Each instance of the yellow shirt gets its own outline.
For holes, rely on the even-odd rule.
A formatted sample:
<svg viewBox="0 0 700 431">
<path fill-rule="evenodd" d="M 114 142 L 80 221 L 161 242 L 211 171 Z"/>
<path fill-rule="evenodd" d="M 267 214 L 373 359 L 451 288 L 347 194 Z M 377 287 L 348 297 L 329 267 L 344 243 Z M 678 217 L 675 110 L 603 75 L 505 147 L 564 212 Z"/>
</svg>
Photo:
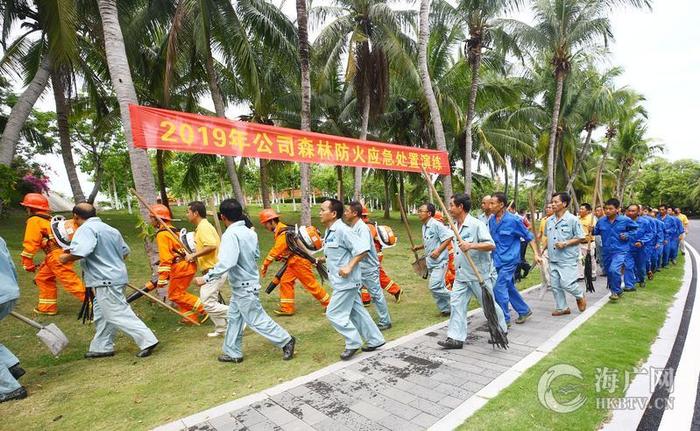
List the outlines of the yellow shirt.
<svg viewBox="0 0 700 431">
<path fill-rule="evenodd" d="M 216 246 L 216 251 L 199 257 L 197 258 L 199 271 L 205 271 L 214 267 L 217 262 L 217 255 L 220 243 L 220 239 L 215 229 L 207 219 L 202 219 L 195 229 L 195 244 L 197 251 L 201 250 L 205 247 L 212 246 Z"/>
<path fill-rule="evenodd" d="M 545 217 L 539 221 L 539 226 L 540 248 L 543 253 L 546 249 L 547 245 L 546 226 L 547 221 L 549 217 Z"/>
<path fill-rule="evenodd" d="M 687 228 L 689 221 L 686 215 L 681 213 L 679 216 L 678 216 L 682 223 L 685 229 L 687 230 Z"/>
<path fill-rule="evenodd" d="M 579 216 L 579 220 L 583 229 L 583 230 L 586 235 L 586 242 L 590 242 L 594 239 L 592 235 L 593 230 L 596 224 L 596 221 L 592 213 L 584 217 Z"/>
</svg>

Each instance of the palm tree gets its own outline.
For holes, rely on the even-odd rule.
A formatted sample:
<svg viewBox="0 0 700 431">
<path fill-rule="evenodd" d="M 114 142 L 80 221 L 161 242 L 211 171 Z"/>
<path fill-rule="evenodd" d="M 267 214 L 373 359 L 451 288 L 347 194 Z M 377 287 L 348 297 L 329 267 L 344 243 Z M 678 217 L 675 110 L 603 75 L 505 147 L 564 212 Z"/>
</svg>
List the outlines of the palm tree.
<svg viewBox="0 0 700 431">
<path fill-rule="evenodd" d="M 497 18 L 507 12 L 516 9 L 522 4 L 524 0 L 461 0 L 454 11 L 461 24 L 468 28 L 469 37 L 466 47 L 466 55 L 471 71 L 471 82 L 469 94 L 465 130 L 465 152 L 464 157 L 465 193 L 470 194 L 472 187 L 471 169 L 472 147 L 472 126 L 476 111 L 476 104 L 480 72 L 484 49 L 488 47 L 496 39 L 500 39 L 501 43 L 499 49 L 510 48 L 509 38 L 499 37 L 504 35 L 504 31 L 501 27 Z"/>
<path fill-rule="evenodd" d="M 306 0 L 296 0 L 297 18 L 298 39 L 301 79 L 301 108 L 300 112 L 301 126 L 301 130 L 306 131 L 311 131 L 311 94 L 310 61 L 310 49 L 308 37 L 308 16 L 306 6 Z M 301 215 L 300 220 L 301 224 L 307 225 L 311 223 L 310 192 L 311 192 L 310 173 L 311 168 L 309 164 L 305 163 L 301 163 L 300 169 L 301 185 Z"/>
<path fill-rule="evenodd" d="M 546 201 L 551 198 L 555 184 L 555 156 L 557 135 L 559 131 L 558 125 L 565 78 L 571 71 L 572 64 L 579 56 L 588 55 L 597 47 L 600 41 L 607 42 L 612 36 L 609 19 L 605 14 L 608 5 L 598 0 L 536 0 L 533 5 L 535 16 L 535 25 L 531 26 L 518 21 L 508 20 L 504 22 L 511 28 L 516 39 L 522 47 L 540 50 L 546 55 L 552 67 L 555 80 L 555 87 L 548 144 Z"/>
<path fill-rule="evenodd" d="M 419 23 L 418 50 L 418 64 L 425 98 L 429 107 L 434 131 L 437 149 L 443 151 L 447 151 L 446 141 L 440 112 L 433 88 L 428 68 L 428 42 L 430 30 L 429 26 L 430 4 L 430 0 L 421 0 Z M 451 178 L 451 175 L 442 177 L 445 200 L 449 200 L 453 194 Z"/>
<path fill-rule="evenodd" d="M 117 98 L 125 136 L 128 148 L 132 174 L 136 191 L 140 194 L 149 202 L 156 202 L 156 189 L 154 179 L 146 150 L 134 148 L 129 112 L 129 105 L 138 103 L 137 97 L 132 78 L 121 28 L 120 26 L 116 0 L 98 0 L 97 4 L 102 22 L 105 50 L 110 76 Z M 140 212 L 143 219 L 148 220 L 148 210 L 140 204 Z"/>
<path fill-rule="evenodd" d="M 327 76 L 337 72 L 338 59 L 344 54 L 348 54 L 345 79 L 352 85 L 361 119 L 359 139 L 363 140 L 367 139 L 370 117 L 375 118 L 383 111 L 387 99 L 389 82 L 389 63 L 411 64 L 409 54 L 413 43 L 403 30 L 411 23 L 414 12 L 391 9 L 385 0 L 334 0 L 332 6 L 315 6 L 310 11 L 312 18 L 318 25 L 330 17 L 335 19 L 322 30 L 314 43 L 319 57 L 327 59 L 322 73 Z M 362 177 L 362 167 L 355 168 L 354 199 L 360 200 Z"/>
</svg>

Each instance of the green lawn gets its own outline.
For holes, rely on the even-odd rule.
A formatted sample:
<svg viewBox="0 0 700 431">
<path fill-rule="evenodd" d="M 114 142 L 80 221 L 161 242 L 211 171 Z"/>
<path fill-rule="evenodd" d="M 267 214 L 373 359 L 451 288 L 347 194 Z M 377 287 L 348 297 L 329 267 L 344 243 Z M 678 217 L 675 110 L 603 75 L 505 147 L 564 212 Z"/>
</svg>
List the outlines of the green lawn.
<svg viewBox="0 0 700 431">
<path fill-rule="evenodd" d="M 525 373 L 463 424 L 460 430 L 512 430 L 516 429 L 541 430 L 561 429 L 580 430 L 596 430 L 609 415 L 609 411 L 596 408 L 596 397 L 604 398 L 621 397 L 624 392 L 624 373 L 642 365 L 650 353 L 650 347 L 665 320 L 667 311 L 680 287 L 683 276 L 683 257 L 679 256 L 678 265 L 658 273 L 653 281 L 647 283 L 647 288 L 625 294 L 618 303 L 608 303 L 589 320 L 574 332 L 551 353 Z M 556 413 L 542 406 L 538 400 L 537 390 L 539 379 L 547 369 L 556 364 L 571 364 L 582 372 L 582 380 L 571 377 L 560 377 L 553 381 L 552 388 L 555 398 L 561 403 L 574 399 L 577 394 L 582 394 L 587 400 L 581 408 L 571 413 Z M 616 370 L 619 381 L 613 391 L 596 392 L 597 370 L 603 367 Z"/>
<path fill-rule="evenodd" d="M 34 330 L 10 317 L 0 323 L 0 338 L 20 359 L 27 373 L 21 380 L 31 395 L 24 401 L 0 404 L 1 429 L 21 430 L 68 429 L 98 429 L 121 430 L 145 429 L 263 389 L 334 363 L 343 347 L 342 339 L 329 325 L 319 305 L 301 288 L 297 288 L 297 315 L 276 320 L 298 338 L 297 354 L 292 362 L 281 361 L 281 352 L 256 334 L 246 330 L 244 349 L 246 361 L 238 365 L 222 364 L 215 360 L 221 349 L 221 339 L 210 339 L 205 336 L 213 326 L 185 327 L 178 323 L 178 317 L 142 298 L 134 306 L 135 311 L 158 336 L 162 344 L 153 356 L 143 360 L 134 357 L 137 348 L 130 339 L 120 334 L 116 339 L 116 357 L 90 361 L 82 358 L 94 333 L 92 326 L 80 324 L 76 318 L 80 304 L 59 288 L 59 316 L 39 318 L 42 322 L 55 322 L 69 337 L 70 345 L 59 358 L 52 357 L 36 337 Z M 385 250 L 385 269 L 406 291 L 401 304 L 395 304 L 392 297 L 387 297 L 395 327 L 385 333 L 388 339 L 394 339 L 443 320 L 439 315 L 423 280 L 414 276 L 410 266 L 413 257 L 409 250 L 405 231 L 396 212 L 388 222 L 400 236 L 399 246 Z M 22 271 L 19 261 L 25 216 L 17 211 L 1 223 L 0 234 L 7 242 L 20 270 L 21 294 L 18 311 L 29 315 L 36 304 L 37 292 L 30 275 Z M 110 212 L 101 214 L 104 221 L 120 229 L 132 249 L 128 264 L 131 283 L 142 285 L 149 277 L 144 250 L 136 228 L 136 218 L 123 212 Z M 257 226 L 263 257 L 272 245 L 272 234 Z M 260 294 L 263 304 L 268 312 L 277 306 L 277 295 Z M 420 238 L 420 224 L 415 216 L 410 216 L 414 238 Z M 288 222 L 295 222 L 299 215 L 289 211 L 282 218 Z M 528 286 L 539 281 L 537 273 L 525 279 Z M 184 209 L 177 208 L 174 215 L 184 219 Z M 313 210 L 314 223 L 319 226 L 316 206 Z M 257 209 L 251 211 L 257 225 Z M 275 264 L 266 283 L 279 265 Z M 177 226 L 187 226 L 186 220 Z"/>
</svg>

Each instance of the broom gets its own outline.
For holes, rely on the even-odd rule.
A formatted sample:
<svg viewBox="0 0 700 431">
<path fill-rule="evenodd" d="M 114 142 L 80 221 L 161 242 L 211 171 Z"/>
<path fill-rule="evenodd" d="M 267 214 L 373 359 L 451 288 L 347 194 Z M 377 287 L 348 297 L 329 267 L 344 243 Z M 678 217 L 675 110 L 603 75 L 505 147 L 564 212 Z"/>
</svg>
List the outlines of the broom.
<svg viewBox="0 0 700 431">
<path fill-rule="evenodd" d="M 463 253 L 477 278 L 482 292 L 482 305 L 491 339 L 491 343 L 494 347 L 497 346 L 504 349 L 508 349 L 508 343 L 507 334 L 501 330 L 498 320 L 497 313 L 495 307 L 495 301 L 482 276 L 468 252 Z M 438 193 L 424 168 L 422 168 L 423 174 L 433 195 L 443 211 L 447 219 L 449 224 L 455 235 L 459 244 L 464 243 L 447 210 L 445 205 Z"/>
</svg>

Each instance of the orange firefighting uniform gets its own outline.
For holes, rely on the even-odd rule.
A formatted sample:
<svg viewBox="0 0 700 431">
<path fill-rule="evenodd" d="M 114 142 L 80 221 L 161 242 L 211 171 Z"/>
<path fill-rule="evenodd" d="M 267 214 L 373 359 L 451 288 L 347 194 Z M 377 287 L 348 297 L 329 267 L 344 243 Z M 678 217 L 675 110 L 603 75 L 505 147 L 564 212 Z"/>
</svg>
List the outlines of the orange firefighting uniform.
<svg viewBox="0 0 700 431">
<path fill-rule="evenodd" d="M 376 251 L 377 251 L 380 264 L 380 268 L 379 271 L 381 288 L 385 290 L 390 294 L 395 295 L 401 291 L 401 287 L 387 275 L 382 265 L 383 257 L 383 248 L 378 238 L 378 234 L 375 224 L 367 222 L 363 217 L 371 233 Z M 368 290 L 364 287 L 361 290 L 361 297 L 364 305 L 369 305 L 371 302 L 371 297 Z"/>
<path fill-rule="evenodd" d="M 313 268 L 311 262 L 290 252 L 287 246 L 286 239 L 286 232 L 281 231 L 287 227 L 284 223 L 278 222 L 274 234 L 275 241 L 273 247 L 269 252 L 263 263 L 265 270 L 275 260 L 288 262 L 287 268 L 281 278 L 279 286 L 280 298 L 280 312 L 291 314 L 295 312 L 295 281 L 298 280 L 309 293 L 320 302 L 323 307 L 327 307 L 330 300 L 330 296 L 315 278 L 313 274 Z"/>
<path fill-rule="evenodd" d="M 43 250 L 45 254 L 45 259 L 39 266 L 34 281 L 39 290 L 39 303 L 35 310 L 41 314 L 57 314 L 57 293 L 56 278 L 62 283 L 64 289 L 82 302 L 85 296 L 85 287 L 73 268 L 73 264 L 61 264 L 58 259 L 63 251 L 53 238 L 50 227 L 50 217 L 48 212 L 36 211 L 26 220 L 26 227 L 21 256 L 24 269 L 33 272 L 36 267 L 33 261 L 34 256 L 39 250 Z"/>
<path fill-rule="evenodd" d="M 203 321 L 206 315 L 200 298 L 186 291 L 196 273 L 196 263 L 184 260 L 185 252 L 170 232 L 161 228 L 156 235 L 156 241 L 160 260 L 158 268 L 158 279 L 157 283 L 159 288 L 168 286 L 167 297 L 178 306 L 180 311 L 193 321 L 198 321 L 198 315 L 202 315 Z"/>
</svg>

